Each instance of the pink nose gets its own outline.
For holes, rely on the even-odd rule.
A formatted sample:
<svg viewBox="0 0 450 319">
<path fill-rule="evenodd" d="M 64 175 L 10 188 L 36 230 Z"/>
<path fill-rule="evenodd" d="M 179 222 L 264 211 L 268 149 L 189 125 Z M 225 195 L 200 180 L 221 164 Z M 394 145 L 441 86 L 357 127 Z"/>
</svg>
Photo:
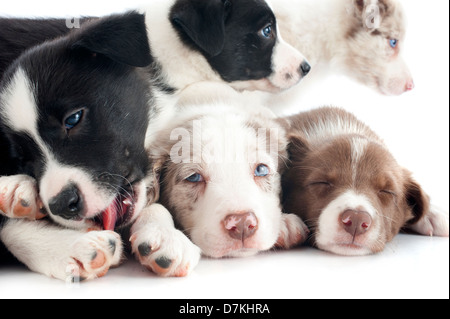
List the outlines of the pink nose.
<svg viewBox="0 0 450 319">
<path fill-rule="evenodd" d="M 415 84 L 413 80 L 411 79 L 412 80 L 408 80 L 405 86 L 405 92 L 411 91 L 415 88 Z"/>
<path fill-rule="evenodd" d="M 355 237 L 363 234 L 367 232 L 370 228 L 372 224 L 372 219 L 370 215 L 366 212 L 350 210 L 346 210 L 343 214 L 340 215 L 340 220 L 345 231 L 349 233 Z"/>
<path fill-rule="evenodd" d="M 249 238 L 254 235 L 257 230 L 258 223 L 255 214 L 252 212 L 245 213 L 239 213 L 230 215 L 225 218 L 224 223 L 224 227 L 228 233 L 231 238 L 244 241 L 245 239 Z"/>
</svg>

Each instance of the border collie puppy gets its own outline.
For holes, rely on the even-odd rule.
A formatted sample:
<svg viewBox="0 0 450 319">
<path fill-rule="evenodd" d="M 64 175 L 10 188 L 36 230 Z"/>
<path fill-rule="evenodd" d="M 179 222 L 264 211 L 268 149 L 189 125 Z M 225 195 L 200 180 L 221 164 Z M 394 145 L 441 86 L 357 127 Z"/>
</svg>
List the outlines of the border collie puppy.
<svg viewBox="0 0 450 319">
<path fill-rule="evenodd" d="M 335 108 L 324 108 L 280 120 L 288 130 L 290 138 L 289 154 L 290 158 L 290 167 L 283 176 L 283 203 L 285 212 L 298 214 L 308 225 L 312 233 L 311 239 L 314 245 L 323 250 L 342 255 L 366 255 L 382 251 L 387 243 L 393 239 L 401 229 L 406 228 L 427 236 L 449 236 L 448 214 L 430 207 L 430 200 L 408 171 L 399 165 L 380 138 L 368 127 L 346 111 Z"/>
<path fill-rule="evenodd" d="M 248 256 L 271 249 L 276 245 L 286 249 L 307 239 L 307 228 L 296 215 L 282 214 L 280 202 L 281 178 L 285 165 L 287 143 L 283 129 L 274 121 L 261 114 L 251 114 L 223 104 L 188 107 L 166 130 L 161 133 L 153 150 L 152 157 L 156 163 L 160 163 L 161 203 L 173 213 L 176 223 L 201 250 L 204 255 L 215 258 Z M 139 249 L 145 252 L 154 244 L 150 242 Z M 166 227 L 174 227 L 172 222 Z M 146 258 L 155 258 L 147 254 Z M 160 254 L 156 250 L 155 257 Z"/>
<path fill-rule="evenodd" d="M 402 57 L 405 37 L 405 13 L 399 0 L 321 0 L 317 1 L 301 0 L 273 0 L 273 7 L 278 19 L 279 27 L 287 42 L 303 53 L 314 67 L 320 63 L 329 63 L 342 72 L 362 83 L 374 88 L 381 93 L 387 95 L 399 95 L 414 89 L 414 83 L 409 70 Z"/>
<path fill-rule="evenodd" d="M 66 37 L 42 44 L 25 52 L 6 72 L 0 87 L 0 124 L 11 146 L 11 155 L 16 164 L 14 175 L 0 177 L 0 213 L 16 218 L 40 219 L 48 214 L 47 220 L 35 221 L 12 219 L 1 224 L 0 238 L 10 251 L 33 271 L 64 280 L 90 279 L 104 275 L 110 267 L 119 264 L 122 254 L 122 241 L 115 231 L 139 221 L 140 214 L 150 201 L 147 187 L 151 187 L 151 172 L 148 153 L 145 148 L 147 134 L 160 111 L 153 103 L 153 91 L 149 81 L 149 70 L 144 67 L 152 63 L 144 16 L 134 12 L 110 17 L 86 24 Z"/>
<path fill-rule="evenodd" d="M 161 75 L 166 81 L 166 89 L 182 90 L 195 82 L 210 81 L 229 84 L 240 90 L 249 90 L 278 91 L 287 89 L 295 85 L 310 72 L 310 67 L 303 55 L 285 42 L 279 33 L 276 17 L 266 0 L 155 0 L 145 8 L 147 29 L 156 67 L 161 70 Z M 0 19 L 0 73 L 24 50 L 38 44 L 69 32 L 65 20 Z M 81 24 L 90 19 L 80 19 Z"/>
</svg>

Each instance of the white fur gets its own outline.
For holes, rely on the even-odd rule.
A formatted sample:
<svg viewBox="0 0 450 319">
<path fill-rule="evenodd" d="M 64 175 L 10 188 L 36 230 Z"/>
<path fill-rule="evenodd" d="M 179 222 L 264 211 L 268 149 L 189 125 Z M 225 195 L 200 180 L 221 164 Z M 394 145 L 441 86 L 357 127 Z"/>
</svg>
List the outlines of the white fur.
<svg viewBox="0 0 450 319">
<path fill-rule="evenodd" d="M 320 216 L 318 223 L 319 227 L 317 234 L 316 240 L 318 247 L 324 250 L 343 255 L 366 255 L 372 253 L 371 249 L 365 244 L 375 241 L 378 235 L 377 229 L 372 229 L 368 236 L 360 236 L 354 239 L 353 236 L 348 233 L 342 228 L 338 222 L 340 214 L 347 210 L 363 211 L 368 213 L 374 221 L 378 218 L 378 213 L 372 205 L 367 197 L 361 194 L 357 194 L 353 190 L 349 190 L 335 199 L 325 208 Z M 379 227 L 378 223 L 374 222 L 374 227 Z M 349 248 L 350 244 L 353 247 Z"/>
<path fill-rule="evenodd" d="M 23 70 L 20 67 L 15 74 L 9 86 L 2 95 L 2 99 L 3 103 L 0 107 L 2 115 L 11 128 L 19 132 L 26 132 L 35 138 L 39 136 L 37 129 L 37 121 L 39 117 L 34 96 L 29 79 Z"/>
<path fill-rule="evenodd" d="M 141 264 L 147 267 L 156 273 L 165 276 L 187 276 L 197 265 L 201 256 L 201 250 L 196 246 L 180 231 L 176 229 L 171 214 L 162 206 L 158 204 L 153 204 L 143 210 L 131 229 L 131 236 L 130 241 L 132 244 L 132 249 L 136 257 L 140 260 Z M 162 271 L 154 262 L 159 258 L 166 258 L 172 261 L 169 269 Z M 143 244 L 148 245 L 152 252 L 147 256 L 141 256 L 139 252 L 139 246 Z"/>
<path fill-rule="evenodd" d="M 15 256 L 32 270 L 39 273 L 68 282 L 76 281 L 81 279 L 92 279 L 105 274 L 110 267 L 118 265 L 121 259 L 123 250 L 120 236 L 113 232 L 107 231 L 83 233 L 78 231 L 61 228 L 45 221 L 35 222 L 24 220 L 10 220 L 4 226 L 0 234 L 0 238 Z M 92 262 L 98 258 L 98 265 Z"/>
<path fill-rule="evenodd" d="M 189 235 L 193 242 L 200 247 L 205 255 L 218 258 L 226 256 L 239 257 L 253 255 L 261 251 L 267 250 L 274 246 L 281 235 L 283 247 L 287 247 L 306 239 L 306 228 L 300 219 L 284 219 L 281 210 L 279 196 L 280 177 L 278 171 L 279 150 L 280 144 L 278 138 L 283 139 L 284 135 L 276 124 L 268 120 L 263 123 L 268 126 L 258 130 L 248 124 L 254 120 L 251 114 L 220 104 L 214 104 L 203 107 L 189 107 L 177 118 L 173 126 L 161 135 L 155 154 L 156 158 L 172 153 L 177 154 L 182 144 L 189 148 L 185 153 L 189 157 L 177 160 L 177 164 L 173 164 L 173 158 L 168 160 L 168 165 L 173 174 L 177 174 L 175 179 L 183 180 L 195 173 L 201 174 L 205 180 L 204 188 L 197 197 L 197 188 L 184 182 L 178 182 L 166 189 L 165 197 L 169 196 L 170 205 L 180 205 L 185 207 L 173 212 L 175 217 Z M 251 211 L 256 217 L 258 228 L 254 235 L 242 241 L 231 238 L 223 224 L 227 216 Z M 260 180 L 254 176 L 256 167 L 260 164 L 266 164 L 271 172 L 269 176 Z M 180 132 L 187 141 L 184 144 L 174 142 L 166 144 L 173 132 L 173 127 L 177 133 L 171 138 L 178 142 Z M 271 130 L 280 130 L 279 136 L 273 132 L 271 142 L 260 137 Z M 187 200 L 177 204 L 179 195 Z M 177 152 L 172 152 L 175 147 Z M 269 187 L 264 183 L 270 183 Z"/>
<path fill-rule="evenodd" d="M 41 211 L 43 207 L 40 201 L 35 180 L 29 176 L 23 175 L 16 175 L 12 176 L 8 176 L 0 177 L 0 214 L 3 214 L 8 217 L 13 218 L 19 218 L 38 219 L 44 216 Z"/>
<path fill-rule="evenodd" d="M 428 236 L 449 237 L 449 213 L 443 209 L 434 205 L 431 205 L 430 212 L 423 217 L 419 222 L 414 225 L 410 226 L 411 229 L 423 235 Z"/>
</svg>

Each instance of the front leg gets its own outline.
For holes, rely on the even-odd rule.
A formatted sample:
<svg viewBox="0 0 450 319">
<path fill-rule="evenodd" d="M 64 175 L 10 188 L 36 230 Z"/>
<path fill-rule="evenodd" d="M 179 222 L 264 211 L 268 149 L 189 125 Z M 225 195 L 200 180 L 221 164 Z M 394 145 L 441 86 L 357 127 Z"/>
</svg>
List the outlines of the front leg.
<svg viewBox="0 0 450 319">
<path fill-rule="evenodd" d="M 25 175 L 15 175 L 13 176 L 0 177 L 0 213 L 11 218 L 24 218 L 32 220 L 41 219 L 45 217 L 45 212 L 38 193 L 36 182 L 32 177 Z"/>
<path fill-rule="evenodd" d="M 201 256 L 201 249 L 194 245 L 185 234 L 175 228 L 172 216 L 162 205 L 154 204 L 143 210 L 131 229 L 131 242 L 133 252 L 141 263 L 150 270 L 161 276 L 168 277 L 172 276 L 179 277 L 187 276 L 197 265 Z"/>
<path fill-rule="evenodd" d="M 416 224 L 408 226 L 406 227 L 422 235 L 429 236 L 445 237 L 449 237 L 449 213 L 443 209 L 440 208 L 434 205 L 431 205 L 430 211 L 423 216 Z"/>
<path fill-rule="evenodd" d="M 109 231 L 101 231 L 83 232 L 61 228 L 47 221 L 31 221 L 20 219 L 10 219 L 0 231 L 0 238 L 13 255 L 31 270 L 42 274 L 68 282 L 83 280 L 88 280 L 104 276 L 112 266 L 120 264 L 122 253 L 122 243 L 119 235 Z"/>
<path fill-rule="evenodd" d="M 301 244 L 305 242 L 308 238 L 310 232 L 308 228 L 302 220 L 297 216 L 293 214 L 282 214 L 282 219 L 279 237 L 276 244 L 276 248 L 288 249 Z"/>
</svg>

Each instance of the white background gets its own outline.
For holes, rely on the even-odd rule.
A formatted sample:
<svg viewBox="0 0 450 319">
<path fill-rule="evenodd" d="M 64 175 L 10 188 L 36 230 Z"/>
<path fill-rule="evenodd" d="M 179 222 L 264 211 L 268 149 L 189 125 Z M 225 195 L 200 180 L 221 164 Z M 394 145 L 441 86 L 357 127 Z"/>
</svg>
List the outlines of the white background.
<svg viewBox="0 0 450 319">
<path fill-rule="evenodd" d="M 287 252 L 271 252 L 247 259 L 203 260 L 191 276 L 187 278 L 161 279 L 143 269 L 135 261 L 129 261 L 118 269 L 111 270 L 106 277 L 90 282 L 72 286 L 30 272 L 23 268 L 0 268 L 0 298 L 16 297 L 61 298 L 84 297 L 141 298 L 437 298 L 449 298 L 449 239 L 400 235 L 387 247 L 386 251 L 376 256 L 352 258 L 335 256 L 309 248 L 302 248 Z M 416 87 L 414 91 L 400 97 L 384 97 L 347 79 L 336 76 L 330 77 L 314 85 L 305 94 L 299 104 L 299 110 L 325 105 L 343 106 L 368 123 L 386 142 L 400 163 L 412 171 L 417 179 L 431 196 L 434 203 L 448 211 L 449 203 L 449 0 L 403 0 L 409 21 L 405 57 L 414 76 Z M 60 1 L 46 0 L 34 1 L 1 1 L 0 16 L 20 16 L 24 17 L 55 16 L 102 15 L 136 7 L 144 0 L 110 1 Z"/>
</svg>

